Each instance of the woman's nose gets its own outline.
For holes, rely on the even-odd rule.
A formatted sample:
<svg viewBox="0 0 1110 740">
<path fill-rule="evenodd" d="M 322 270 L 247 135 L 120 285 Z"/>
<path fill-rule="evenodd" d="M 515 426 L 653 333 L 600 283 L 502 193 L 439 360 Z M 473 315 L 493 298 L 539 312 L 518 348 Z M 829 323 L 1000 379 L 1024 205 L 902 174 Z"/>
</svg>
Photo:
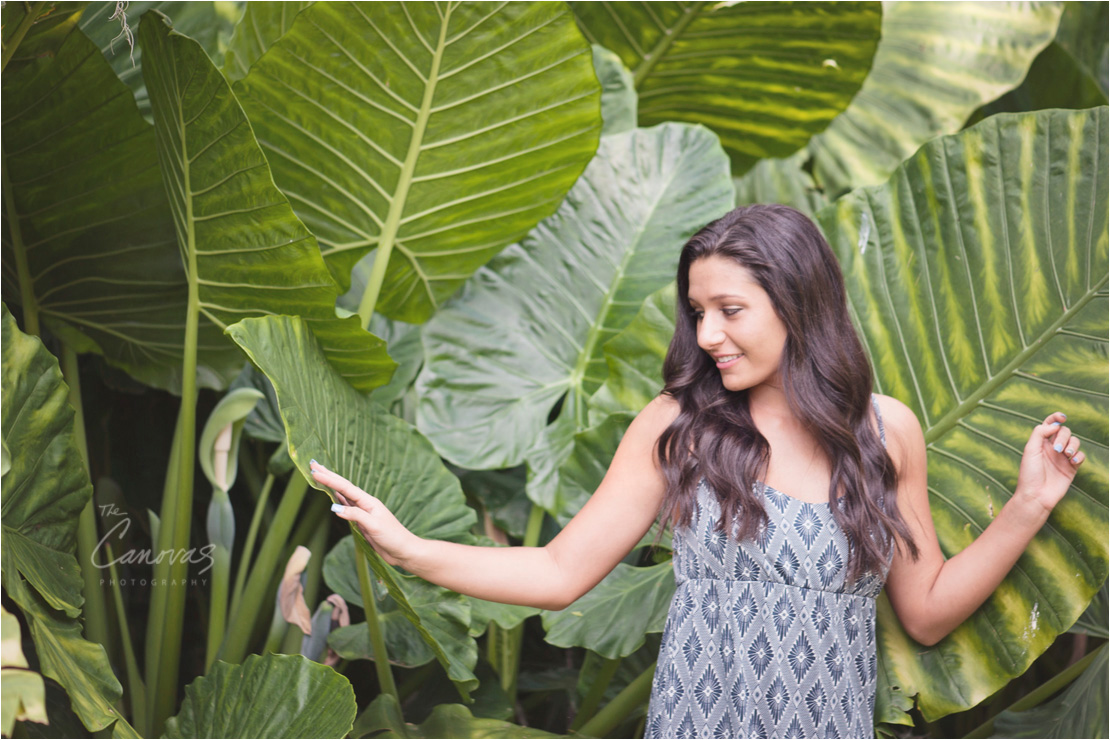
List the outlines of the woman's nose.
<svg viewBox="0 0 1110 740">
<path fill-rule="evenodd" d="M 719 325 L 710 316 L 704 315 L 698 324 L 697 329 L 697 338 L 698 344 L 702 349 L 709 350 L 719 345 L 723 339 L 723 333 Z"/>
</svg>

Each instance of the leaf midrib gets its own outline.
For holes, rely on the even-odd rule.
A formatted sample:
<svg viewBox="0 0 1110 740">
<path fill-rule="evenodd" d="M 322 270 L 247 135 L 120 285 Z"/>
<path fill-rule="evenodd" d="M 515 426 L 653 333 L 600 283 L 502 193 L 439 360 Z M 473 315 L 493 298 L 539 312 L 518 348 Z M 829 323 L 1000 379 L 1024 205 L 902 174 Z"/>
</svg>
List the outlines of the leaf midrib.
<svg viewBox="0 0 1110 740">
<path fill-rule="evenodd" d="M 448 3 L 440 25 L 440 31 L 424 90 L 424 94 L 414 127 L 407 154 L 403 164 L 385 222 L 378 237 L 377 250 L 369 284 L 360 304 L 359 313 L 363 328 L 368 328 L 371 317 L 375 309 L 384 277 L 400 227 L 409 189 L 412 184 L 417 163 L 423 147 L 423 140 L 430 114 L 439 77 L 440 66 L 446 46 L 446 36 L 451 17 L 452 5 Z M 437 303 L 429 284 L 425 281 L 422 285 L 433 305 Z M 420 274 L 420 267 L 413 256 L 409 255 L 414 267 Z"/>
<path fill-rule="evenodd" d="M 1018 368 L 1044 347 L 1043 346 L 1057 334 L 1060 329 L 1095 297 L 1108 281 L 1108 276 L 1104 276 L 1077 301 L 1065 311 L 1034 340 L 993 376 L 979 386 L 973 393 L 950 410 L 925 432 L 926 445 L 930 447 L 942 438 L 964 417 L 968 415 L 1004 382 L 1010 379 Z"/>
<path fill-rule="evenodd" d="M 649 75 L 656 65 L 669 49 L 674 42 L 691 22 L 700 14 L 702 3 L 696 3 L 683 10 L 683 15 L 674 26 L 664 31 L 663 35 L 653 48 L 645 56 L 634 72 L 633 77 L 634 87 L 638 90 L 645 78 Z"/>
</svg>

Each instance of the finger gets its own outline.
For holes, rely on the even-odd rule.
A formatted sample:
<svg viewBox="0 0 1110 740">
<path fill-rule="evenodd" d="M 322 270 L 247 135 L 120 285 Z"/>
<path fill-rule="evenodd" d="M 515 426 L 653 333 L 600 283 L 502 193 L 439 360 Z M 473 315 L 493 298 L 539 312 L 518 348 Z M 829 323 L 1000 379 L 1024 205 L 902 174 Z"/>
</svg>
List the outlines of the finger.
<svg viewBox="0 0 1110 740">
<path fill-rule="evenodd" d="M 310 463 L 310 471 L 317 482 L 332 489 L 338 494 L 342 494 L 349 503 L 356 505 L 361 505 L 363 497 L 369 496 L 365 492 L 345 478 L 325 468 L 313 459 Z"/>
<path fill-rule="evenodd" d="M 1068 446 L 1072 444 L 1072 438 L 1070 429 L 1065 426 L 1060 426 L 1053 440 L 1053 449 L 1058 453 L 1064 453 Z"/>
<path fill-rule="evenodd" d="M 1085 453 L 1080 451 L 1073 456 L 1069 459 L 1071 463 L 1077 467 L 1083 463 L 1086 458 Z"/>
<path fill-rule="evenodd" d="M 1074 457 L 1078 452 L 1081 443 L 1079 439 L 1073 436 L 1064 446 L 1063 453 L 1070 459 Z"/>
<path fill-rule="evenodd" d="M 343 519 L 354 522 L 362 532 L 364 536 L 369 537 L 368 533 L 371 528 L 371 524 L 370 513 L 359 507 L 353 506 L 345 506 L 341 504 L 332 504 L 331 509 L 336 515 Z"/>
<path fill-rule="evenodd" d="M 1063 412 L 1055 412 L 1047 417 L 1042 424 L 1036 427 L 1036 431 L 1041 433 L 1042 436 L 1047 437 L 1058 431 L 1067 418 Z"/>
</svg>

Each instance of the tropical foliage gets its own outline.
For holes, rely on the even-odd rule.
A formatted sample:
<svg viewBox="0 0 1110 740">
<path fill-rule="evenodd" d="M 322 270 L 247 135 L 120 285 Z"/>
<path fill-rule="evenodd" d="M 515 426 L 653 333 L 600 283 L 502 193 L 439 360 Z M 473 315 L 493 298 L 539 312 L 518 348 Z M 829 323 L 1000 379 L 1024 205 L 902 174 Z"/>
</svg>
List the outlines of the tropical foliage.
<svg viewBox="0 0 1110 740">
<path fill-rule="evenodd" d="M 991 519 L 1012 492 L 1025 429 L 1049 409 L 1064 408 L 1089 457 L 1072 489 L 996 594 L 952 635 L 929 649 L 912 642 L 881 600 L 878 729 L 886 734 L 1087 736 L 1105 729 L 1108 430 L 1107 53 L 1104 3 L 253 3 L 6 3 L 2 9 L 3 79 L 3 727 L 4 735 L 468 737 L 632 736 L 639 732 L 672 585 L 668 532 L 651 533 L 597 588 L 560 613 L 490 603 L 452 593 L 389 566 L 327 511 L 327 492 L 309 492 L 307 461 L 315 458 L 380 498 L 418 535 L 487 546 L 544 544 L 589 500 L 631 419 L 661 388 L 661 364 L 673 325 L 675 260 L 684 239 L 739 202 L 783 201 L 812 214 L 840 258 L 855 320 L 876 370 L 876 388 L 911 405 L 926 431 L 934 522 L 945 554 L 959 552 Z"/>
</svg>

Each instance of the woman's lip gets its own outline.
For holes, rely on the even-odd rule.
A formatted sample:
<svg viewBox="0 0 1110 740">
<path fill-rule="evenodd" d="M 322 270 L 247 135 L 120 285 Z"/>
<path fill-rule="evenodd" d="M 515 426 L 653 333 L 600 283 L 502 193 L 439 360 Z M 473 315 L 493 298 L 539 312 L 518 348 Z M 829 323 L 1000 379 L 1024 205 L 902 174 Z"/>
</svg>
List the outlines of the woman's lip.
<svg viewBox="0 0 1110 740">
<path fill-rule="evenodd" d="M 717 361 L 715 366 L 719 369 L 724 369 L 730 367 L 743 358 L 743 354 L 741 354 L 733 359 L 725 362 Z"/>
</svg>

